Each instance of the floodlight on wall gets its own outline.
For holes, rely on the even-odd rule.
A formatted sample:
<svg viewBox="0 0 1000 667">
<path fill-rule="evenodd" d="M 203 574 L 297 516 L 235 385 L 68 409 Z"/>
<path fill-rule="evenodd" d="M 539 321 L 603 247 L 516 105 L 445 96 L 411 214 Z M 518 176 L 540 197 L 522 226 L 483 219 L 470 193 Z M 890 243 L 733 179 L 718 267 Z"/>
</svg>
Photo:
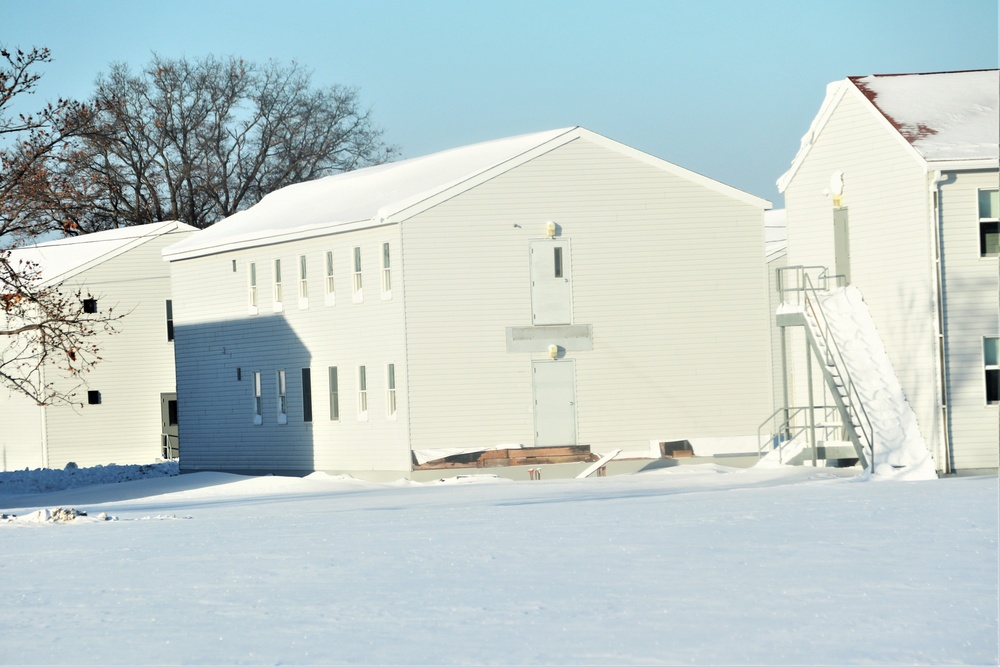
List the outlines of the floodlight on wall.
<svg viewBox="0 0 1000 667">
<path fill-rule="evenodd" d="M 556 235 L 557 227 L 555 222 L 550 220 L 551 221 L 546 222 L 546 233 L 548 238 L 554 238 Z"/>
<path fill-rule="evenodd" d="M 836 207 L 843 207 L 844 177 L 844 172 L 841 170 L 836 170 L 831 176 L 829 186 L 829 190 L 833 198 L 833 205 Z"/>
<path fill-rule="evenodd" d="M 548 354 L 551 359 L 557 359 L 559 354 L 559 347 L 553 343 L 548 346 Z"/>
</svg>

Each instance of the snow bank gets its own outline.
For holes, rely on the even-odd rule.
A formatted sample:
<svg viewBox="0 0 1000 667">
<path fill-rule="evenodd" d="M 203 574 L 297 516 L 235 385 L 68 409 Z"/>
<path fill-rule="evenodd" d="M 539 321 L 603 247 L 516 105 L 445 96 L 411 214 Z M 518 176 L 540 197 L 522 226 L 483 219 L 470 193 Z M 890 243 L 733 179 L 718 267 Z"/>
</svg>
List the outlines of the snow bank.
<svg viewBox="0 0 1000 667">
<path fill-rule="evenodd" d="M 0 472 L 0 495 L 27 494 L 43 493 L 100 484 L 108 484 L 161 477 L 175 476 L 179 474 L 179 464 L 175 461 L 153 464 L 119 465 L 114 464 L 87 468 L 68 467 L 65 469 L 41 469 Z"/>
</svg>

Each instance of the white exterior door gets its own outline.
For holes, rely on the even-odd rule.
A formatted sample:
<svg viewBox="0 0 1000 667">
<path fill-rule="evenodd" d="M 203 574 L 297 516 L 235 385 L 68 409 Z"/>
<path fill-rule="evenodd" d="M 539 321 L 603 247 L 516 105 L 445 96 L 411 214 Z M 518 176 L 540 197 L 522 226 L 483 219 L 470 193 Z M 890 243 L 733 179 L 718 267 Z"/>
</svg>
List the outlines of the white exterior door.
<svg viewBox="0 0 1000 667">
<path fill-rule="evenodd" d="M 530 259 L 532 318 L 532 325 L 564 325 L 572 323 L 572 276 L 569 241 L 564 239 L 556 240 L 539 240 L 530 241 Z"/>
<path fill-rule="evenodd" d="M 576 445 L 575 374 L 574 362 L 570 360 L 561 361 L 534 361 L 532 371 L 534 403 L 535 447 Z"/>
</svg>

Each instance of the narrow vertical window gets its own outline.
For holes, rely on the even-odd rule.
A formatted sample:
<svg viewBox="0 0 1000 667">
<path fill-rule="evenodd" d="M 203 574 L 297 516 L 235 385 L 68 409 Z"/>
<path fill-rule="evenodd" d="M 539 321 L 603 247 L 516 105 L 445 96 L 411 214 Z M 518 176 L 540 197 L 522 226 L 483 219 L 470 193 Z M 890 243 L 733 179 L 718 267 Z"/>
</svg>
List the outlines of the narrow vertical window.
<svg viewBox="0 0 1000 667">
<path fill-rule="evenodd" d="M 277 423 L 282 424 L 287 423 L 287 406 L 286 375 L 284 370 L 276 370 L 276 377 L 277 401 Z"/>
<path fill-rule="evenodd" d="M 382 258 L 381 291 L 383 300 L 391 298 L 391 294 L 392 284 L 391 279 L 390 248 L 390 244 L 387 242 L 382 244 Z"/>
<path fill-rule="evenodd" d="M 563 278 L 563 248 L 557 245 L 554 249 L 554 278 Z"/>
<path fill-rule="evenodd" d="M 252 312 L 256 313 L 258 303 L 257 280 L 256 263 L 249 263 L 249 306 Z"/>
<path fill-rule="evenodd" d="M 299 288 L 298 292 L 299 300 L 299 307 L 304 308 L 308 307 L 308 292 L 307 269 L 307 259 L 305 255 L 301 255 L 299 258 Z"/>
<path fill-rule="evenodd" d="M 308 368 L 301 368 L 302 393 L 303 409 L 303 422 L 312 422 L 312 407 L 311 384 L 311 370 Z"/>
<path fill-rule="evenodd" d="M 166 329 L 167 341 L 174 341 L 174 328 L 172 308 L 172 300 L 166 300 Z"/>
<path fill-rule="evenodd" d="M 333 251 L 326 251 L 326 271 L 325 292 L 327 305 L 334 305 L 335 301 L 334 265 Z"/>
<path fill-rule="evenodd" d="M 254 424 L 259 425 L 262 423 L 263 409 L 262 398 L 261 371 L 253 371 L 253 378 L 254 400 L 254 416 L 253 418 Z"/>
<path fill-rule="evenodd" d="M 353 247 L 353 300 L 360 303 L 363 299 L 362 284 L 362 272 L 361 247 Z"/>
<path fill-rule="evenodd" d="M 394 364 L 391 363 L 386 365 L 386 413 L 388 418 L 395 418 L 397 409 L 396 396 L 396 388 Z"/>
<path fill-rule="evenodd" d="M 1000 256 L 1000 189 L 978 190 L 978 200 L 980 235 L 980 248 L 981 256 Z"/>
<path fill-rule="evenodd" d="M 359 366 L 357 376 L 358 395 L 357 399 L 358 409 L 358 420 L 367 420 L 368 403 L 367 398 L 367 389 L 366 366 Z"/>
<path fill-rule="evenodd" d="M 282 286 L 281 263 L 281 259 L 275 259 L 273 263 L 274 274 L 273 277 L 273 307 L 274 311 L 279 312 L 283 309 L 283 293 Z"/>
<path fill-rule="evenodd" d="M 986 391 L 985 392 L 987 404 L 1000 404 L 1000 337 L 984 337 L 984 360 Z"/>
<path fill-rule="evenodd" d="M 330 421 L 339 421 L 339 398 L 338 375 L 337 367 L 328 367 L 329 387 L 329 401 Z"/>
</svg>

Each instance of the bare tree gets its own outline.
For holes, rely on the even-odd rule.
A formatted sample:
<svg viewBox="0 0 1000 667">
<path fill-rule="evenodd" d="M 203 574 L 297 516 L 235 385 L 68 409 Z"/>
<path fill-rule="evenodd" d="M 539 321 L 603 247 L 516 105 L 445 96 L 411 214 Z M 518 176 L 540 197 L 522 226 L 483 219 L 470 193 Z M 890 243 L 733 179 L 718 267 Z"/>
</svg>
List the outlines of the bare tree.
<svg viewBox="0 0 1000 667">
<path fill-rule="evenodd" d="M 361 106 L 357 90 L 340 86 L 312 89 L 310 74 L 299 65 L 253 64 L 237 58 L 167 59 L 156 57 L 138 74 L 119 62 L 98 79 L 96 93 L 84 112 L 94 111 L 95 117 L 83 119 L 92 130 L 61 149 L 60 161 L 48 178 L 53 188 L 42 198 L 48 225 L 79 233 L 165 220 L 180 220 L 201 228 L 251 206 L 270 192 L 287 185 L 386 161 L 397 152 L 382 141 L 382 131 L 373 124 L 370 110 Z"/>
<path fill-rule="evenodd" d="M 50 174 L 55 156 L 73 140 L 87 134 L 93 113 L 89 106 L 66 100 L 48 104 L 36 114 L 12 114 L 10 109 L 14 101 L 32 93 L 40 77 L 36 67 L 52 60 L 47 48 L 13 52 L 0 48 L 0 137 L 4 142 L 0 152 L 0 387 L 30 397 L 40 404 L 73 403 L 87 371 L 100 360 L 96 338 L 100 332 L 112 333 L 118 316 L 109 310 L 93 312 L 85 305 L 86 295 L 43 280 L 40 267 L 16 248 L 19 244 L 49 229 L 46 214 L 55 198 L 67 196 L 61 181 Z"/>
</svg>

